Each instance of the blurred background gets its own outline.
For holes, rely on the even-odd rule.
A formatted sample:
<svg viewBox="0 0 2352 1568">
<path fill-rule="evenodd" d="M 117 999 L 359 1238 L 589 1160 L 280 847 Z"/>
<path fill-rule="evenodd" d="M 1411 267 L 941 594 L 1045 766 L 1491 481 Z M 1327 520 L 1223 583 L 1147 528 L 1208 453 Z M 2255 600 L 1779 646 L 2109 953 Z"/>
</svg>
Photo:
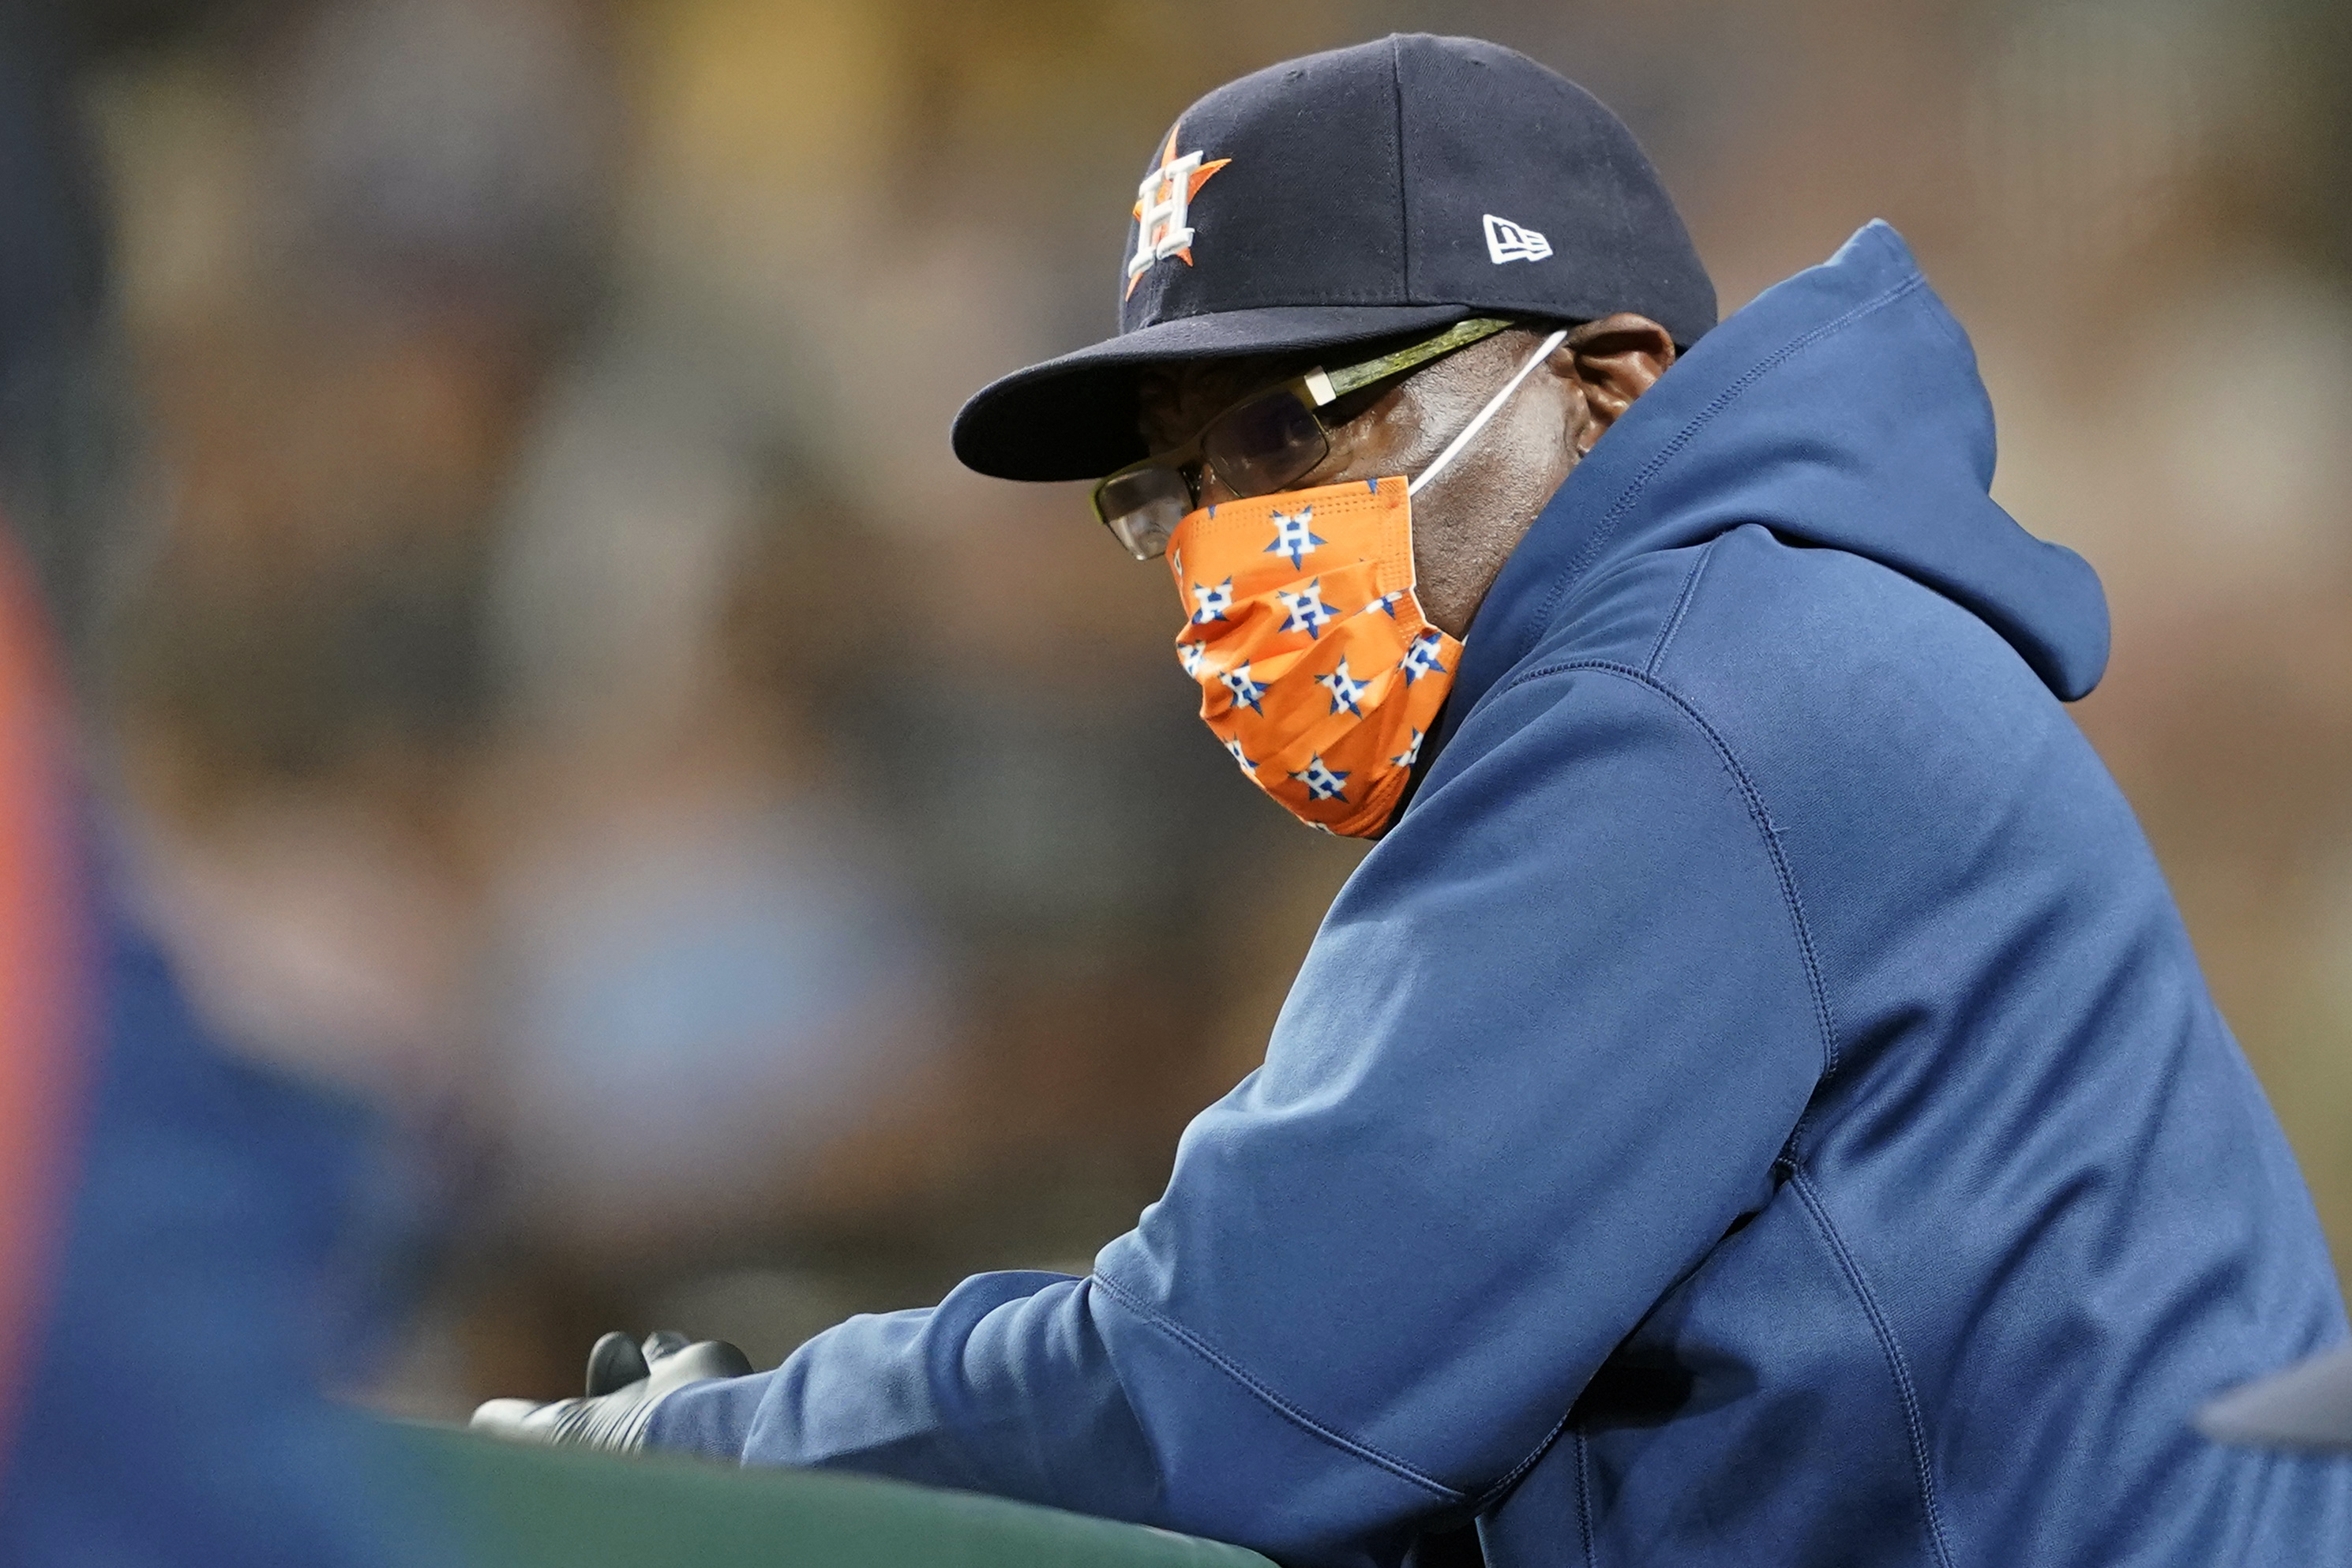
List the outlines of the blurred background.
<svg viewBox="0 0 2352 1568">
<path fill-rule="evenodd" d="M 0 52 L 26 122 L 0 128 L 0 195 L 29 175 L 8 149 L 63 138 L 100 194 L 0 295 L 57 301 L 42 347 L 0 383 L 0 488 L 62 602 L 163 922 L 205 1009 L 244 1049 L 389 1100 L 431 1151 L 458 1235 L 375 1398 L 403 1411 L 455 1415 L 486 1394 L 565 1393 L 597 1331 L 665 1324 L 736 1339 L 763 1366 L 849 1311 L 925 1303 L 974 1268 L 1085 1266 L 1160 1188 L 1184 1121 L 1251 1068 L 1321 911 L 1360 851 L 1299 830 L 1239 777 L 1193 719 L 1164 584 L 1098 535 L 1078 489 L 982 481 L 953 464 L 945 426 L 962 396 L 999 373 L 1107 333 L 1133 184 L 1167 125 L 1199 93 L 1276 58 L 1408 28 L 1489 36 L 1576 77 L 1632 122 L 1680 199 L 1729 311 L 1878 216 L 1896 222 L 1975 337 L 2003 425 L 1998 495 L 2028 527 L 2086 552 L 2113 595 L 2112 673 L 2078 712 L 2155 837 L 2221 1002 L 2294 1136 L 2341 1259 L 2352 1252 L 2352 24 L 2338 0 L 1659 0 L 1658 4 L 940 0 L 8 0 Z"/>
</svg>

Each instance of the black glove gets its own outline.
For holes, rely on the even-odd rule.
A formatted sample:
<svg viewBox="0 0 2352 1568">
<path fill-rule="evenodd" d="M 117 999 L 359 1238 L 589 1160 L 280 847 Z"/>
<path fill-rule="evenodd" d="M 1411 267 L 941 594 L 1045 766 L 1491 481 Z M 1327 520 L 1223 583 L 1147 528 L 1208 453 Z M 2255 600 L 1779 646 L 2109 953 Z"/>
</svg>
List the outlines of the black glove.
<svg viewBox="0 0 2352 1568">
<path fill-rule="evenodd" d="M 664 1397 L 687 1384 L 709 1379 L 747 1375 L 754 1369 L 738 1347 L 724 1341 L 690 1342 L 674 1331 L 655 1331 L 640 1344 L 625 1332 L 604 1334 L 592 1350 L 588 1363 L 585 1396 L 546 1403 L 510 1398 L 490 1400 L 477 1407 L 469 1426 L 491 1435 L 530 1442 L 630 1451 L 642 1448 L 650 1415 Z"/>
</svg>

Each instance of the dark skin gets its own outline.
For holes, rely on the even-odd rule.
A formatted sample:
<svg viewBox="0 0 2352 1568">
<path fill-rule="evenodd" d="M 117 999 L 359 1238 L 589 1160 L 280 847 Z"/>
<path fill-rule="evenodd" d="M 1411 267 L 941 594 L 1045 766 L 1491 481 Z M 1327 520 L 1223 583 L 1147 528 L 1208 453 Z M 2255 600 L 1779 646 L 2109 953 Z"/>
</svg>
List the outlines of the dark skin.
<svg viewBox="0 0 2352 1568">
<path fill-rule="evenodd" d="M 1412 501 L 1416 592 L 1427 621 L 1457 638 L 1463 637 L 1502 566 L 1549 499 L 1593 444 L 1675 362 L 1672 335 L 1645 317 L 1622 312 L 1579 326 L 1519 387 L 1478 437 Z M 1539 347 L 1549 331 L 1514 327 L 1402 376 L 1360 392 L 1323 411 L 1333 436 L 1328 457 L 1293 489 L 1420 473 Z M 1370 349 L 1342 348 L 1315 355 L 1202 361 L 1148 370 L 1140 380 L 1140 426 L 1154 455 L 1189 442 L 1205 422 L 1246 395 L 1320 364 L 1334 368 L 1371 356 Z M 1203 504 L 1235 499 L 1213 474 L 1203 477 Z"/>
</svg>

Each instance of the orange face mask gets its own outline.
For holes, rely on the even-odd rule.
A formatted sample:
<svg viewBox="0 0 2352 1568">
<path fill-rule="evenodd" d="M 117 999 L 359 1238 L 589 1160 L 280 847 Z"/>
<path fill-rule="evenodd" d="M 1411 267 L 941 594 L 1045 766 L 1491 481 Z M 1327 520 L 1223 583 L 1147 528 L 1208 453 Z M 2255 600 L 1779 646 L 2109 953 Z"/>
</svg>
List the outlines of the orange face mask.
<svg viewBox="0 0 2352 1568">
<path fill-rule="evenodd" d="M 1379 832 L 1391 815 L 1457 666 L 1461 645 L 1426 623 L 1414 595 L 1410 503 L 1403 478 L 1275 494 L 1195 510 L 1180 524 L 1171 541 L 1170 560 L 1191 617 L 1176 642 L 1180 661 L 1204 690 L 1201 716 L 1254 782 L 1303 820 L 1339 836 L 1359 837 Z"/>
<path fill-rule="evenodd" d="M 1377 835 L 1393 814 L 1458 667 L 1463 645 L 1428 624 L 1416 597 L 1411 498 L 1472 441 L 1530 373 L 1566 338 L 1555 332 L 1418 478 L 1349 482 L 1223 503 L 1190 512 L 1171 536 L 1169 560 L 1189 620 L 1176 642 L 1180 662 L 1204 691 L 1201 717 L 1253 782 L 1307 824 L 1345 837 Z"/>
</svg>

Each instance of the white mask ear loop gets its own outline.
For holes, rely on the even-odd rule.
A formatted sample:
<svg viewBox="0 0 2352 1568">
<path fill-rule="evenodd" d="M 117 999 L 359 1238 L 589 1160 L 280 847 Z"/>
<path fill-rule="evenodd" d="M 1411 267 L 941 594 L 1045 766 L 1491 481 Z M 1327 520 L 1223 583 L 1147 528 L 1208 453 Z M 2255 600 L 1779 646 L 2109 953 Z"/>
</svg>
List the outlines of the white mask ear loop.
<svg viewBox="0 0 2352 1568">
<path fill-rule="evenodd" d="M 1568 334 L 1566 328 L 1554 332 L 1506 384 L 1419 476 L 1408 482 L 1408 498 L 1418 494 L 1422 489 L 1481 432 L 1527 377 L 1561 344 Z"/>
</svg>

